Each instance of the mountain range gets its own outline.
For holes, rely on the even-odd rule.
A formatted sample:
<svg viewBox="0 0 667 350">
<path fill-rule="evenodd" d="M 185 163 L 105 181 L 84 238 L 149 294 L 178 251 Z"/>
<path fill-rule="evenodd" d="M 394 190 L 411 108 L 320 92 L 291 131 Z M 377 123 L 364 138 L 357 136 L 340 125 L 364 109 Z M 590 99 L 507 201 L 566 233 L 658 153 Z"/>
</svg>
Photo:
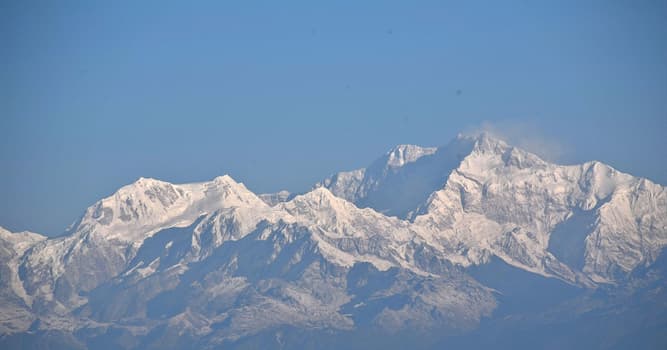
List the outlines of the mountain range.
<svg viewBox="0 0 667 350">
<path fill-rule="evenodd" d="M 0 231 L 0 344 L 1 348 L 52 349 L 146 349 L 279 348 L 283 349 L 394 348 L 667 348 L 667 189 L 660 184 L 626 174 L 597 161 L 574 165 L 556 165 L 483 132 L 474 136 L 460 136 L 440 148 L 398 145 L 363 169 L 336 173 L 316 184 L 306 193 L 255 194 L 227 175 L 202 183 L 175 184 L 143 177 L 94 204 L 60 237 L 47 237 L 36 233 Z"/>
</svg>

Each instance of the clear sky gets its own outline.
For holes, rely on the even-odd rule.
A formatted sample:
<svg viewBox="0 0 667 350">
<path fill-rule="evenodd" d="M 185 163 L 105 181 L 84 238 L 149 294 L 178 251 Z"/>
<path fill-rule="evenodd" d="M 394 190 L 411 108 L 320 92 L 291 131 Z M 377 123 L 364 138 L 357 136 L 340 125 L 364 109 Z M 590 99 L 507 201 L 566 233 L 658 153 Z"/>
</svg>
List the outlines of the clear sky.
<svg viewBox="0 0 667 350">
<path fill-rule="evenodd" d="M 335 1 L 271 2 L 235 1 L 105 1 L 1 1 L 0 10 L 0 225 L 13 230 L 28 230 L 57 235 L 89 205 L 142 175 L 174 182 L 202 181 L 227 173 L 257 193 L 286 189 L 300 192 L 332 172 L 365 166 L 395 144 L 443 145 L 462 131 L 486 128 L 498 130 L 535 151 L 564 163 L 598 159 L 624 171 L 667 185 L 667 1 L 457 1 L 447 2 Z"/>
</svg>

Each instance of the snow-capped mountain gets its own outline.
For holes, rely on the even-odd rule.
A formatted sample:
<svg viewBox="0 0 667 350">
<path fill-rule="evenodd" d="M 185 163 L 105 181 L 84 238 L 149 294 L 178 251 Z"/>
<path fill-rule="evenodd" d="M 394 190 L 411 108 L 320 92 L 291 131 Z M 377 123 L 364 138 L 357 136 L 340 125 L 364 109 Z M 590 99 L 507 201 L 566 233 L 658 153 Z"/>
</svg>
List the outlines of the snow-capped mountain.
<svg viewBox="0 0 667 350">
<path fill-rule="evenodd" d="M 364 169 L 336 174 L 315 185 L 312 191 L 297 196 L 286 192 L 256 195 L 227 175 L 202 183 L 178 184 L 142 178 L 92 205 L 64 236 L 50 239 L 37 234 L 0 231 L 0 321 L 1 345 L 27 344 L 31 341 L 61 342 L 65 348 L 107 346 L 111 348 L 296 347 L 315 334 L 332 346 L 352 347 L 331 335 L 346 334 L 353 339 L 361 334 L 415 334 L 436 344 L 442 337 L 461 336 L 478 327 L 482 319 L 506 313 L 515 293 L 529 291 L 543 311 L 563 303 L 582 305 L 581 310 L 609 307 L 609 301 L 596 299 L 601 290 L 630 297 L 647 286 L 665 285 L 661 259 L 667 240 L 667 192 L 663 186 L 625 174 L 599 162 L 563 166 L 550 163 L 483 133 L 474 137 L 461 136 L 441 148 L 399 145 Z M 546 293 L 540 296 L 537 285 L 549 285 L 548 290 L 575 290 L 568 300 L 553 301 Z M 510 288 L 487 276 L 518 276 Z M 655 306 L 653 297 L 643 299 L 641 305 Z"/>
<path fill-rule="evenodd" d="M 32 322 L 32 313 L 30 309 L 32 302 L 32 297 L 27 294 L 18 272 L 19 262 L 21 258 L 30 247 L 46 239 L 46 237 L 35 233 L 28 232 L 12 233 L 0 227 L 0 304 L 3 317 L 0 323 L 0 332 L 7 333 L 22 331 Z"/>
<path fill-rule="evenodd" d="M 387 215 L 403 217 L 426 200 L 431 193 L 443 185 L 452 169 L 458 165 L 462 157 L 469 152 L 471 145 L 469 140 L 457 139 L 444 148 L 426 148 L 410 145 L 399 145 L 374 162 L 367 168 L 335 174 L 319 183 L 314 187 L 326 187 L 335 195 L 354 203 L 360 207 L 370 207 Z"/>
<path fill-rule="evenodd" d="M 332 192 L 361 206 L 391 213 L 401 213 L 415 225 L 436 233 L 442 250 L 451 252 L 450 259 L 465 266 L 484 263 L 494 255 L 517 267 L 548 276 L 557 276 L 573 283 L 612 282 L 640 265 L 651 265 L 667 243 L 667 193 L 664 187 L 620 172 L 600 162 L 589 162 L 581 165 L 563 166 L 545 162 L 535 155 L 511 146 L 485 133 L 475 137 L 459 137 L 450 144 L 435 151 L 423 152 L 416 162 L 398 162 L 399 167 L 389 165 L 388 159 L 393 159 L 393 150 L 366 169 L 337 174 L 317 185 L 330 188 Z M 413 182 L 431 183 L 428 198 L 419 204 L 405 208 L 405 190 L 393 184 L 395 177 L 411 177 Z M 448 169 L 453 164 L 458 164 L 438 182 L 431 169 Z M 338 190 L 345 181 L 350 188 L 372 189 L 351 194 Z M 564 232 L 560 229 L 575 221 L 585 222 L 586 226 Z M 389 198 L 379 204 L 367 198 L 378 196 Z M 365 174 L 351 182 L 349 174 Z M 402 186 L 413 187 L 401 181 Z"/>
</svg>

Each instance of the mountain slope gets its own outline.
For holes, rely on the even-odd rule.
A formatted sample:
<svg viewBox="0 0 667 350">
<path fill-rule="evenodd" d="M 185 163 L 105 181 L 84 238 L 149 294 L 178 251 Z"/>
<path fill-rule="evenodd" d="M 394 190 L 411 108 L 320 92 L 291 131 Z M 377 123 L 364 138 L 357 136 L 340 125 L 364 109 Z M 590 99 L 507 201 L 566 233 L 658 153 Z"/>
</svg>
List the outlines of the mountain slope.
<svg viewBox="0 0 667 350">
<path fill-rule="evenodd" d="M 29 233 L 14 234 L 0 228 L 0 345 L 60 341 L 65 347 L 112 348 L 195 348 L 261 346 L 300 348 L 299 339 L 328 339 L 330 347 L 360 345 L 334 339 L 341 334 L 357 340 L 373 333 L 378 340 L 391 333 L 410 336 L 381 344 L 398 347 L 408 338 L 436 346 L 445 337 L 463 337 L 482 323 L 486 335 L 513 327 L 543 328 L 525 325 L 528 319 L 550 325 L 565 318 L 588 321 L 590 312 L 604 313 L 656 309 L 655 315 L 663 315 L 664 247 L 667 243 L 667 192 L 663 186 L 625 174 L 597 161 L 568 166 L 553 164 L 483 133 L 474 137 L 461 136 L 439 149 L 399 145 L 365 169 L 333 175 L 302 196 L 283 192 L 258 196 L 228 176 L 194 184 L 177 184 L 142 178 L 92 205 L 63 237 L 49 238 Z M 637 308 L 625 307 L 635 298 L 643 299 Z M 315 340 L 311 348 L 326 345 Z"/>
<path fill-rule="evenodd" d="M 0 226 L 0 303 L 2 306 L 2 313 L 0 313 L 0 334 L 8 333 L 22 330 L 26 328 L 33 322 L 34 318 L 31 311 L 32 301 L 32 297 L 27 293 L 19 276 L 18 270 L 19 260 L 30 247 L 47 238 L 31 232 L 11 233 Z"/>
<path fill-rule="evenodd" d="M 401 145 L 394 148 L 371 164 L 368 168 L 338 173 L 315 185 L 315 187 L 324 187 L 329 189 L 332 193 L 353 203 L 359 207 L 370 207 L 387 215 L 404 218 L 412 210 L 425 201 L 432 192 L 438 189 L 444 184 L 451 169 L 457 166 L 461 159 L 469 150 L 471 143 L 464 139 L 457 139 L 444 148 L 424 148 L 412 145 Z"/>
<path fill-rule="evenodd" d="M 620 172 L 597 161 L 573 166 L 562 166 L 548 163 L 529 153 L 483 134 L 475 143 L 473 150 L 452 173 L 442 189 L 433 193 L 425 204 L 413 216 L 413 223 L 440 231 L 445 240 L 454 245 L 462 244 L 469 251 L 463 254 L 472 264 L 484 262 L 486 252 L 496 255 L 509 263 L 535 272 L 558 276 L 570 281 L 583 281 L 577 270 L 583 271 L 587 277 L 599 282 L 612 282 L 641 264 L 651 264 L 667 242 L 667 193 L 664 187 Z M 549 251 L 551 232 L 580 212 L 594 216 L 591 226 L 585 230 L 584 266 L 567 267 Z"/>
<path fill-rule="evenodd" d="M 236 183 L 228 176 L 221 176 L 209 182 L 181 185 L 176 185 L 152 179 L 140 179 L 90 207 L 68 235 L 43 241 L 37 244 L 22 258 L 20 266 L 21 276 L 27 291 L 37 299 L 36 308 L 66 313 L 73 307 L 79 306 L 87 302 L 81 295 L 121 272 L 131 260 L 143 241 L 159 230 L 171 227 L 181 227 L 190 225 L 201 215 L 211 211 L 235 207 L 263 208 L 267 205 L 241 184 Z"/>
<path fill-rule="evenodd" d="M 667 193 L 664 187 L 620 172 L 599 162 L 565 166 L 549 163 L 530 153 L 512 146 L 485 133 L 475 136 L 460 136 L 445 146 L 436 149 L 413 146 L 399 146 L 374 162 L 368 168 L 335 174 L 314 186 L 328 188 L 336 195 L 352 202 L 359 207 L 369 207 L 386 214 L 409 219 L 416 226 L 431 232 L 432 243 L 448 255 L 449 260 L 465 266 L 485 263 L 494 255 L 512 265 L 536 273 L 591 287 L 597 282 L 612 283 L 642 264 L 649 266 L 666 244 L 667 234 Z"/>
</svg>

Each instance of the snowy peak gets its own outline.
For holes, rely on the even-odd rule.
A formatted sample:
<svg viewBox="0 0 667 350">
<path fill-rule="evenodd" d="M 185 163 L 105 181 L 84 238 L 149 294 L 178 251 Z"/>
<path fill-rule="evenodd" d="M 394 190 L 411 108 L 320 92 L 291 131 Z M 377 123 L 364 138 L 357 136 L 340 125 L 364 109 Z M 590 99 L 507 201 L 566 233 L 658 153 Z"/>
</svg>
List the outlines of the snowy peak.
<svg viewBox="0 0 667 350">
<path fill-rule="evenodd" d="M 580 167 L 581 175 L 578 182 L 581 189 L 589 193 L 599 201 L 609 197 L 615 190 L 628 187 L 635 183 L 647 180 L 634 177 L 628 174 L 623 173 L 606 164 L 597 161 L 585 162 Z"/>
<path fill-rule="evenodd" d="M 319 187 L 314 189 L 311 191 L 299 196 L 295 197 L 294 201 L 302 201 L 315 202 L 321 204 L 329 204 L 332 202 L 343 202 L 345 201 L 335 196 L 327 189 L 323 187 Z"/>
<path fill-rule="evenodd" d="M 473 151 L 485 153 L 504 153 L 510 146 L 503 140 L 494 136 L 487 132 L 483 132 L 475 136 L 459 136 L 459 138 L 467 138 L 474 141 Z"/>
<path fill-rule="evenodd" d="M 245 185 L 236 181 L 228 175 L 217 177 L 213 181 L 196 184 L 191 184 L 179 185 L 179 187 L 196 194 L 196 198 L 201 198 L 203 190 L 204 207 L 210 206 L 214 209 L 230 207 L 264 207 L 267 205 L 257 195 L 245 187 Z"/>
<path fill-rule="evenodd" d="M 387 167 L 401 167 L 409 163 L 415 162 L 415 161 L 424 156 L 430 155 L 436 152 L 438 148 L 432 147 L 426 147 L 426 148 L 414 145 L 398 145 L 390 150 L 382 159 Z"/>
<path fill-rule="evenodd" d="M 337 196 L 354 202 L 360 197 L 361 197 L 366 190 L 366 168 L 350 171 L 346 171 L 335 174 L 314 185 L 314 188 L 323 187 L 327 188 Z"/>
<path fill-rule="evenodd" d="M 323 187 L 319 187 L 302 195 L 297 196 L 290 201 L 282 204 L 280 208 L 287 210 L 289 212 L 297 215 L 302 214 L 310 215 L 312 211 L 327 211 L 335 213 L 339 212 L 343 212 L 348 208 L 353 205 L 347 201 L 334 195 L 327 189 Z"/>
<path fill-rule="evenodd" d="M 31 233 L 12 233 L 0 227 L 0 283 L 8 292 L 0 295 L 0 342 L 4 324 L 19 332 L 70 331 L 94 343 L 138 334 L 137 346 L 158 346 L 178 338 L 201 343 L 211 348 L 267 330 L 307 327 L 314 329 L 386 329 L 401 335 L 409 323 L 420 329 L 465 322 L 475 325 L 498 304 L 529 294 L 542 299 L 541 289 L 532 289 L 536 274 L 585 288 L 595 288 L 602 283 L 630 283 L 645 288 L 633 280 L 645 268 L 653 274 L 667 243 L 667 190 L 663 186 L 625 174 L 597 161 L 567 166 L 549 163 L 488 134 L 460 136 L 439 149 L 400 144 L 362 170 L 338 173 L 298 197 L 286 192 L 258 196 L 226 174 L 205 182 L 178 184 L 143 177 L 92 205 L 69 235 L 50 239 Z M 483 275 L 493 274 L 509 282 L 505 262 L 529 276 L 515 288 L 532 288 L 516 295 L 500 286 L 501 298 L 495 299 Z M 148 338 L 159 339 L 160 343 L 143 342 Z M 169 330 L 161 339 L 160 328 Z M 266 333 L 277 340 L 279 333 Z"/>
<path fill-rule="evenodd" d="M 190 194 L 172 184 L 154 179 L 141 178 L 136 181 L 119 189 L 116 193 L 99 201 L 88 209 L 78 227 L 87 226 L 117 227 L 136 225 L 148 225 L 157 223 L 174 211 L 181 211 L 189 202 Z"/>
<path fill-rule="evenodd" d="M 372 191 L 378 180 L 400 170 L 400 168 L 413 164 L 419 160 L 437 153 L 437 148 L 431 147 L 422 147 L 408 144 L 395 146 L 384 155 L 373 162 L 369 167 L 350 171 L 340 172 L 335 174 L 315 185 L 314 187 L 325 187 L 332 191 L 335 195 L 353 202 L 366 195 L 368 191 Z"/>
<path fill-rule="evenodd" d="M 406 218 L 408 214 L 427 200 L 430 194 L 443 186 L 450 172 L 460 164 L 461 160 L 470 154 L 474 142 L 472 138 L 461 137 L 440 148 L 424 147 L 409 145 L 398 145 L 386 154 L 373 162 L 369 167 L 348 172 L 342 172 L 335 174 L 319 183 L 314 187 L 326 187 L 335 195 L 351 202 L 361 208 L 369 207 L 386 215 Z"/>
<path fill-rule="evenodd" d="M 452 258 L 466 265 L 484 263 L 489 254 L 497 256 L 511 264 L 530 271 L 550 276 L 556 275 L 569 281 L 584 280 L 589 277 L 599 281 L 615 280 L 616 270 L 629 272 L 641 263 L 651 263 L 667 243 L 664 229 L 665 215 L 655 214 L 667 211 L 663 199 L 664 188 L 620 172 L 600 162 L 590 162 L 579 165 L 563 166 L 546 162 L 536 155 L 511 145 L 487 132 L 472 136 L 460 135 L 447 145 L 437 149 L 406 145 L 396 147 L 364 169 L 337 174 L 317 185 L 330 189 L 333 194 L 349 201 L 360 208 L 369 207 L 385 215 L 409 218 L 418 226 L 427 228 L 446 245 L 465 247 L 464 259 Z M 551 233 L 566 222 L 580 220 L 579 217 L 591 217 L 591 226 L 585 228 L 586 242 L 576 243 L 587 250 L 579 257 L 587 262 L 584 267 L 576 266 L 573 272 L 550 252 Z M 646 191 L 639 190 L 639 183 L 645 183 Z M 579 276 L 583 271 L 588 277 Z"/>
<path fill-rule="evenodd" d="M 398 226 L 403 226 L 398 219 L 385 216 L 369 208 L 358 208 L 352 203 L 336 196 L 325 188 L 319 187 L 303 195 L 297 196 L 289 202 L 283 203 L 276 207 L 285 211 L 291 215 L 299 222 L 309 225 L 316 225 L 327 230 L 339 231 L 352 230 L 362 233 L 364 229 L 350 229 L 350 227 L 355 226 L 369 227 L 376 226 L 389 222 L 393 225 Z"/>
<path fill-rule="evenodd" d="M 588 226 L 581 228 L 579 247 L 586 246 L 578 258 L 584 261 L 581 271 L 597 282 L 613 281 L 642 263 L 650 264 L 666 244 L 665 215 L 656 214 L 667 212 L 667 206 L 663 199 L 664 187 L 651 185 L 649 181 L 627 175 L 599 162 L 590 162 L 579 165 L 565 166 L 548 163 L 533 154 L 509 145 L 486 134 L 475 137 L 472 151 L 450 175 L 442 189 L 434 192 L 418 212 L 413 222 L 441 231 L 453 244 L 464 244 L 472 251 L 485 250 L 516 266 L 548 275 L 554 272 L 562 277 L 573 276 L 561 266 L 554 270 L 550 242 L 570 242 L 576 238 L 562 237 L 571 233 L 551 235 L 558 227 L 572 225 L 583 217 L 590 218 Z M 646 183 L 650 193 L 643 196 L 636 186 L 640 183 Z M 650 223 L 641 228 L 635 223 L 645 217 Z M 509 252 L 507 242 L 508 236 L 515 242 Z M 469 227 L 479 227 L 471 231 Z"/>
<path fill-rule="evenodd" d="M 427 274 L 412 263 L 411 253 L 405 250 L 412 240 L 419 240 L 419 233 L 411 229 L 408 222 L 383 215 L 369 208 L 358 208 L 353 204 L 332 194 L 329 190 L 322 188 L 316 188 L 310 192 L 296 197 L 291 201 L 275 206 L 290 214 L 291 219 L 298 225 L 308 228 L 312 239 L 316 242 L 319 250 L 326 259 L 340 266 L 351 267 L 358 262 L 367 262 L 384 271 L 392 267 L 400 266 L 421 274 Z"/>
<path fill-rule="evenodd" d="M 536 167 L 541 167 L 547 164 L 547 163 L 534 154 L 510 145 L 504 141 L 489 134 L 484 132 L 476 136 L 472 137 L 459 135 L 458 140 L 472 142 L 472 148 L 470 152 L 464 159 L 459 170 L 470 172 L 485 172 L 504 167 L 509 167 L 521 169 Z"/>
<path fill-rule="evenodd" d="M 278 207 L 297 217 L 302 216 L 307 217 L 315 215 L 319 215 L 325 221 L 331 218 L 342 220 L 346 220 L 362 216 L 370 219 L 381 220 L 391 220 L 400 221 L 399 219 L 385 216 L 371 208 L 358 208 L 355 204 L 337 196 L 327 189 L 323 187 L 318 187 L 307 193 L 297 196 L 289 202 L 282 203 Z"/>
<path fill-rule="evenodd" d="M 222 208 L 243 207 L 263 208 L 267 206 L 264 202 L 241 183 L 237 183 L 228 174 L 206 182 L 177 185 L 155 179 L 141 178 L 129 185 L 123 187 L 112 195 L 99 201 L 88 209 L 74 231 L 85 232 L 91 231 L 102 234 L 109 238 L 115 238 L 125 241 L 141 241 L 157 229 L 178 226 L 186 226 L 192 223 L 199 216 Z"/>
<path fill-rule="evenodd" d="M 0 242 L 4 242 L 8 243 L 17 254 L 17 255 L 21 256 L 25 250 L 27 250 L 31 246 L 37 243 L 46 239 L 48 237 L 35 233 L 26 231 L 14 233 L 0 226 Z"/>
</svg>

